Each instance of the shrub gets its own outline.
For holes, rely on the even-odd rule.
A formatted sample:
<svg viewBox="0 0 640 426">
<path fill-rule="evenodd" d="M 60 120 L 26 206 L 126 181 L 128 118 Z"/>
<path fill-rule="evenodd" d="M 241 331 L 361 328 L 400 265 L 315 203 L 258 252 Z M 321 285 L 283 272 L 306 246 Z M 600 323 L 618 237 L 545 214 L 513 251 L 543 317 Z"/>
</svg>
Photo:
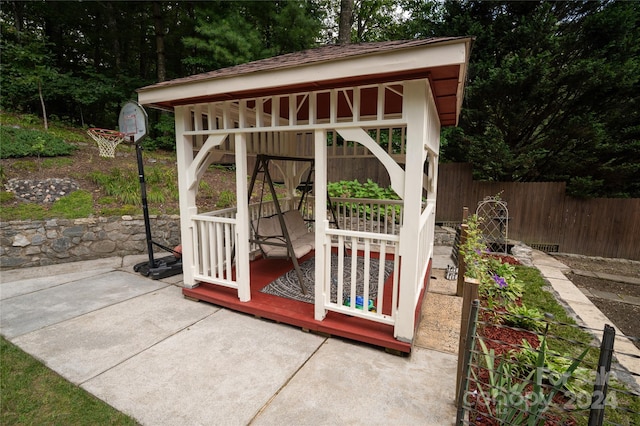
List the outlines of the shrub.
<svg viewBox="0 0 640 426">
<path fill-rule="evenodd" d="M 224 190 L 219 194 L 218 198 L 218 202 L 217 200 L 216 206 L 220 208 L 224 208 L 232 206 L 236 201 L 236 195 L 235 193 L 228 190 Z"/>
<path fill-rule="evenodd" d="M 328 183 L 327 190 L 330 197 L 339 198 L 354 198 L 384 200 L 399 200 L 398 195 L 390 188 L 383 188 L 369 178 L 366 183 L 362 184 L 358 180 L 333 182 Z M 345 209 L 345 214 L 349 214 L 353 211 L 357 213 L 360 217 L 371 218 L 372 214 L 375 217 L 382 217 L 391 216 L 394 210 L 396 217 L 399 221 L 400 213 L 400 206 L 382 206 L 376 205 L 372 206 L 355 203 L 341 202 L 336 206 Z"/>
<path fill-rule="evenodd" d="M 69 155 L 77 148 L 66 142 L 61 138 L 47 132 L 10 127 L 4 126 L 0 126 L 0 140 L 2 140 L 2 146 L 0 154 L 0 158 L 18 158 L 32 156 L 37 156 L 52 157 L 64 155 Z"/>
</svg>

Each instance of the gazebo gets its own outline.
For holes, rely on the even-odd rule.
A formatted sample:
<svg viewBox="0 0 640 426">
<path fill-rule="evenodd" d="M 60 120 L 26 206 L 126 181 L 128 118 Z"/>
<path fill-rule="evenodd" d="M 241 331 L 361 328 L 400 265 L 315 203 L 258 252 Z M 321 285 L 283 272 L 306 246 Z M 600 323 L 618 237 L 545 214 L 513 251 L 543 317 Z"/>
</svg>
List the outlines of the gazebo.
<svg viewBox="0 0 640 426">
<path fill-rule="evenodd" d="M 340 336 L 410 353 L 424 292 L 429 280 L 434 236 L 440 127 L 457 125 L 472 40 L 466 36 L 327 46 L 150 85 L 137 90 L 140 105 L 174 112 L 179 183 L 184 289 L 185 296 L 311 330 Z M 328 199 L 327 193 L 327 166 L 338 159 L 364 158 L 376 158 L 388 173 L 390 184 L 401 200 Z M 291 210 L 298 210 L 306 224 L 308 249 L 281 260 L 269 260 L 261 243 L 260 218 L 280 219 Z M 231 155 L 235 162 L 237 207 L 213 211 L 199 211 L 196 200 L 200 180 L 210 165 Z M 305 262 L 312 265 L 303 278 L 311 288 L 311 301 L 298 301 L 263 292 L 265 285 Z M 248 178 L 259 156 L 273 160 L 268 167 L 283 184 L 280 198 L 251 203 Z M 282 240 L 290 249 L 294 232 L 290 228 Z M 285 232 L 290 223 L 278 220 L 273 227 Z M 312 191 L 301 184 L 311 175 Z"/>
</svg>

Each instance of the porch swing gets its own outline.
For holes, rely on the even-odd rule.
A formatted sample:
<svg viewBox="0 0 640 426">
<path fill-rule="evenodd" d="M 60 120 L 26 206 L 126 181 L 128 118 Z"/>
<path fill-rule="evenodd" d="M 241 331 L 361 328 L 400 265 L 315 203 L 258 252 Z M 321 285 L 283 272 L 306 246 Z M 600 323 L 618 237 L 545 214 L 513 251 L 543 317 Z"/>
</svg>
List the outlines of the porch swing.
<svg viewBox="0 0 640 426">
<path fill-rule="evenodd" d="M 256 163 L 252 175 L 248 191 L 248 196 L 250 200 L 258 175 L 262 173 L 262 186 L 258 211 L 258 219 L 251 221 L 254 238 L 250 239 L 251 243 L 257 244 L 265 259 L 291 259 L 303 294 L 307 294 L 302 273 L 297 260 L 310 252 L 315 248 L 315 234 L 310 232 L 301 212 L 305 197 L 311 190 L 312 186 L 311 181 L 314 165 L 314 159 L 292 157 L 274 156 L 259 154 L 256 159 Z M 273 181 L 269 171 L 269 165 L 272 160 L 296 161 L 310 163 L 305 183 L 301 185 L 302 193 L 297 209 L 283 212 L 277 197 Z M 265 183 L 269 187 L 276 213 L 269 216 L 263 216 L 263 206 Z"/>
</svg>

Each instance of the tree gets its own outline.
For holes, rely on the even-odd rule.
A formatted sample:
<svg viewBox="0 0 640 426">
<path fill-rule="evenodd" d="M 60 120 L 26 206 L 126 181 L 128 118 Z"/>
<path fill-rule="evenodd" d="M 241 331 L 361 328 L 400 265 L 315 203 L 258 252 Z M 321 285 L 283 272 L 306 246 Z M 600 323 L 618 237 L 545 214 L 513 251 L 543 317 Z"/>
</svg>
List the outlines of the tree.
<svg viewBox="0 0 640 426">
<path fill-rule="evenodd" d="M 340 5 L 338 38 L 337 43 L 340 45 L 349 44 L 351 41 L 351 33 L 353 22 L 353 18 L 354 0 L 341 0 Z"/>
<path fill-rule="evenodd" d="M 516 181 L 566 181 L 571 194 L 581 196 L 640 196 L 640 151 L 638 143 L 639 48 L 640 44 L 640 4 L 632 2 L 452 2 L 444 2 L 441 18 L 431 13 L 428 29 L 439 35 L 475 35 L 474 44 L 459 129 L 444 132 L 441 156 L 446 160 L 473 162 L 476 176 L 482 179 Z"/>
<path fill-rule="evenodd" d="M 56 80 L 59 76 L 58 70 L 53 66 L 51 55 L 48 54 L 44 40 L 33 34 L 23 34 L 14 27 L 3 25 L 2 32 L 3 36 L 1 41 L 2 57 L 0 64 L 0 85 L 3 89 L 2 106 L 19 109 L 21 105 L 19 102 L 29 101 L 33 102 L 37 100 L 40 106 L 43 118 L 45 131 L 48 127 L 47 112 L 43 91 L 43 87 Z M 23 27 L 20 23 L 17 27 Z"/>
<path fill-rule="evenodd" d="M 337 14 L 338 20 L 338 34 L 337 43 L 342 44 L 402 39 L 407 32 L 403 29 L 408 22 L 400 0 L 341 0 Z"/>
<path fill-rule="evenodd" d="M 163 16 L 161 8 L 161 3 L 158 1 L 153 1 L 153 10 L 154 28 L 156 45 L 157 63 L 157 78 L 160 82 L 166 80 L 166 61 L 164 43 L 164 34 L 165 28 L 163 22 Z"/>
<path fill-rule="evenodd" d="M 190 53 L 182 62 L 190 68 L 191 72 L 203 72 L 277 55 L 306 49 L 314 46 L 320 35 L 322 14 L 318 5 L 310 1 L 302 2 L 280 1 L 267 2 L 262 1 L 199 3 L 195 11 L 195 34 L 183 38 L 184 45 L 188 48 Z"/>
</svg>

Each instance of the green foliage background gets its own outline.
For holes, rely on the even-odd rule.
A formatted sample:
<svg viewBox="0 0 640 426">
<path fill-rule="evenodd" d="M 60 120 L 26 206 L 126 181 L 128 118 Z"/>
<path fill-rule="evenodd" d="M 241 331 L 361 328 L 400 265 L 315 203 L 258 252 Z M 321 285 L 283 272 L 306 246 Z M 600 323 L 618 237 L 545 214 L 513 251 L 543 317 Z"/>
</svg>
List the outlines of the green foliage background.
<svg viewBox="0 0 640 426">
<path fill-rule="evenodd" d="M 602 0 L 562 2 L 371 0 L 353 2 L 351 42 L 362 42 L 442 36 L 474 36 L 459 127 L 443 129 L 440 161 L 473 162 L 476 179 L 499 181 L 565 181 L 571 194 L 582 197 L 640 197 L 640 2 Z M 145 85 L 336 42 L 341 1 L 337 0 L 276 1 L 210 2 L 146 1 L 132 2 L 41 2 L 5 1 L 0 11 L 0 87 L 0 108 L 41 117 L 44 102 L 48 117 L 87 127 L 117 128 L 117 115 L 123 102 L 136 97 L 135 90 Z M 150 136 L 144 144 L 149 148 L 174 148 L 172 115 L 150 109 Z"/>
</svg>

